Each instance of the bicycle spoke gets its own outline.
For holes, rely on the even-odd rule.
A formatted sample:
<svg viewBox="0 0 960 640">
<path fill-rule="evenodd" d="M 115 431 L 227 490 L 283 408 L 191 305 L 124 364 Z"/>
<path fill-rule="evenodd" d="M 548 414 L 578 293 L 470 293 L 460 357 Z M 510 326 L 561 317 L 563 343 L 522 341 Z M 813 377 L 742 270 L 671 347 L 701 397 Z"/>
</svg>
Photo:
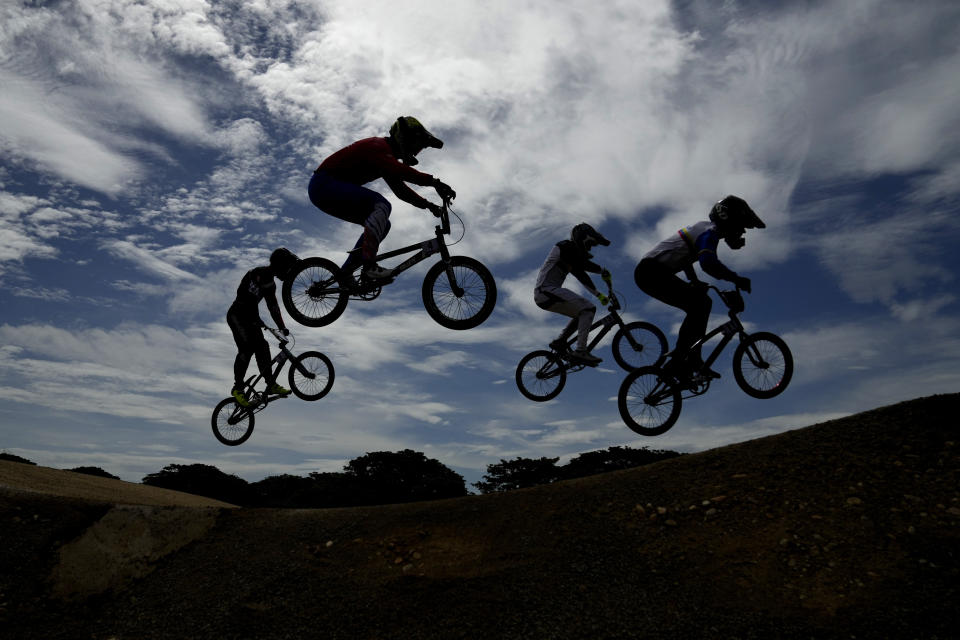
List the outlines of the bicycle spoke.
<svg viewBox="0 0 960 640">
<path fill-rule="evenodd" d="M 309 358 L 301 361 L 301 365 L 307 370 L 309 375 L 305 375 L 298 369 L 294 375 L 298 386 L 306 395 L 314 395 L 320 392 L 326 388 L 329 378 L 329 372 L 324 362 L 315 358 Z"/>
<path fill-rule="evenodd" d="M 455 320 L 460 320 L 470 318 L 477 314 L 482 307 L 486 299 L 486 285 L 477 273 L 473 269 L 463 266 L 452 266 L 456 284 L 463 289 L 463 296 L 457 296 L 451 286 L 448 278 L 442 275 L 436 281 L 433 292 L 433 298 L 437 308 L 444 315 Z"/>
<path fill-rule="evenodd" d="M 768 342 L 759 341 L 751 345 L 746 351 L 750 367 L 745 361 L 741 366 L 743 376 L 751 387 L 762 390 L 772 389 L 784 378 L 785 364 L 782 353 L 776 345 Z"/>
<path fill-rule="evenodd" d="M 669 420 L 674 411 L 674 401 L 673 390 L 653 375 L 644 375 L 636 378 L 630 385 L 626 395 L 626 406 L 632 419 L 642 428 L 658 428 Z"/>
</svg>

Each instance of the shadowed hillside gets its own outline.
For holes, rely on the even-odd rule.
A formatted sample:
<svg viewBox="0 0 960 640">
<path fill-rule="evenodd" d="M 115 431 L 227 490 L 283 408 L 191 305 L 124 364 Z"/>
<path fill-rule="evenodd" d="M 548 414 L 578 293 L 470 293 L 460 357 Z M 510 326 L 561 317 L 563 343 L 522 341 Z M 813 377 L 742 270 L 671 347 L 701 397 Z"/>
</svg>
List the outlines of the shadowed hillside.
<svg viewBox="0 0 960 640">
<path fill-rule="evenodd" d="M 775 436 L 632 469 L 525 490 L 435 502 L 332 510 L 288 510 L 158 506 L 166 503 L 116 497 L 109 500 L 23 491 L 23 482 L 1 481 L 0 626 L 9 638 L 698 638 L 954 638 L 960 579 L 960 457 L 956 441 L 960 394 L 915 400 Z"/>
</svg>

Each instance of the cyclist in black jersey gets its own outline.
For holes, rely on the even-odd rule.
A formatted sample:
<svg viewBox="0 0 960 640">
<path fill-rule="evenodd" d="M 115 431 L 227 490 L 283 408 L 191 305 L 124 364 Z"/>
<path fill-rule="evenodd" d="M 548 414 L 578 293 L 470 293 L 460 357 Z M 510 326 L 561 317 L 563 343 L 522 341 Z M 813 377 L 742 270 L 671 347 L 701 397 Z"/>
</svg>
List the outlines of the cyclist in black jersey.
<svg viewBox="0 0 960 640">
<path fill-rule="evenodd" d="M 264 324 L 259 315 L 259 302 L 264 299 L 271 316 L 278 328 L 284 335 L 288 335 L 277 300 L 274 278 L 278 278 L 282 281 L 291 268 L 298 260 L 297 256 L 285 248 L 278 248 L 271 255 L 269 265 L 253 268 L 244 275 L 237 290 L 236 298 L 229 309 L 226 318 L 234 337 L 238 351 L 234 365 L 234 384 L 232 395 L 241 406 L 248 406 L 249 400 L 243 392 L 245 376 L 251 357 L 255 356 L 260 371 L 267 385 L 267 394 L 286 395 L 291 392 L 277 383 L 271 371 L 271 358 L 269 346 L 262 333 Z"/>
</svg>

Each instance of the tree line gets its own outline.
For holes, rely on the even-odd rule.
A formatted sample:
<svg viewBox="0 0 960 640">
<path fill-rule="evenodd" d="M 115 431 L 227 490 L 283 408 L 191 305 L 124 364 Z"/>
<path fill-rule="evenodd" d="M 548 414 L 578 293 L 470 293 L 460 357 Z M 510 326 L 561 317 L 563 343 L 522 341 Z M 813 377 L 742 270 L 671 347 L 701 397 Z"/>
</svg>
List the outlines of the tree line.
<svg viewBox="0 0 960 640">
<path fill-rule="evenodd" d="M 339 472 L 314 472 L 304 476 L 281 474 L 251 483 L 206 464 L 172 464 L 142 478 L 142 484 L 194 494 L 246 507 L 297 508 L 318 508 L 347 507 L 410 502 L 458 497 L 469 495 L 464 478 L 435 459 L 427 458 L 423 453 L 407 449 L 397 452 L 372 452 L 352 460 Z M 563 465 L 558 465 L 559 457 L 533 459 L 519 457 L 488 465 L 482 480 L 472 484 L 480 493 L 485 494 L 525 488 L 617 470 L 636 467 L 679 456 L 679 452 L 615 446 L 607 449 L 580 454 Z M 69 471 L 116 479 L 120 478 L 97 467 L 77 467 Z M 0 459 L 31 464 L 29 460 L 3 452 Z"/>
</svg>

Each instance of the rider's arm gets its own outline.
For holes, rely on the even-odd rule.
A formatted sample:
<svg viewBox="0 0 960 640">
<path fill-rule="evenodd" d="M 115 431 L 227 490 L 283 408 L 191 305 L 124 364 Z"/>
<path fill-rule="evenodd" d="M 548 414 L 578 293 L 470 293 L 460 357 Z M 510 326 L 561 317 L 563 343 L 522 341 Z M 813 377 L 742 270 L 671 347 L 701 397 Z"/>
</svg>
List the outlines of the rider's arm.
<svg viewBox="0 0 960 640">
<path fill-rule="evenodd" d="M 422 209 L 428 209 L 431 203 L 427 200 L 418 194 L 406 184 L 403 180 L 385 176 L 384 179 L 395 195 L 402 200 L 412 205 Z"/>
<path fill-rule="evenodd" d="M 696 239 L 695 246 L 700 267 L 709 275 L 717 279 L 726 280 L 732 282 L 736 282 L 739 277 L 736 273 L 725 266 L 719 259 L 716 251 L 720 238 L 719 234 L 714 230 L 710 230 L 703 233 Z"/>
<path fill-rule="evenodd" d="M 576 249 L 571 244 L 561 243 L 557 245 L 560 249 L 560 260 L 563 262 L 570 274 L 577 278 L 592 295 L 596 296 L 600 293 L 586 272 L 588 271 L 601 274 L 602 268 L 588 260 L 584 260 L 582 256 L 578 254 Z"/>
<path fill-rule="evenodd" d="M 265 289 L 264 299 L 272 319 L 280 331 L 285 332 L 286 328 L 281 314 L 279 305 L 276 296 L 276 287 L 272 282 L 272 275 L 271 278 L 271 287 Z"/>
</svg>

